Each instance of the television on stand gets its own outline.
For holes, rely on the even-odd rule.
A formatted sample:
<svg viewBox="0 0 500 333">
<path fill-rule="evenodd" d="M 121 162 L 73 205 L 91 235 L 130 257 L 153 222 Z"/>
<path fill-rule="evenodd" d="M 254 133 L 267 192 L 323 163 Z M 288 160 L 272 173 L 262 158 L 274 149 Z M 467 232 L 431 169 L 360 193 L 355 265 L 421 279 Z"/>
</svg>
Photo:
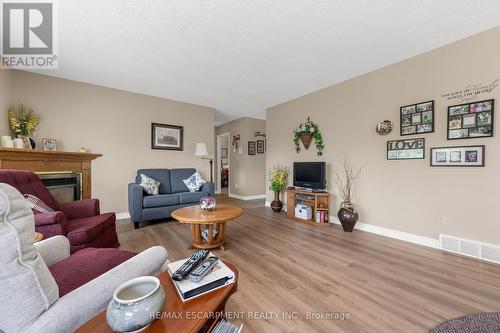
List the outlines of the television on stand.
<svg viewBox="0 0 500 333">
<path fill-rule="evenodd" d="M 314 192 L 318 192 L 326 190 L 326 162 L 294 162 L 293 169 L 293 186 L 304 189 L 308 191 Z"/>
</svg>

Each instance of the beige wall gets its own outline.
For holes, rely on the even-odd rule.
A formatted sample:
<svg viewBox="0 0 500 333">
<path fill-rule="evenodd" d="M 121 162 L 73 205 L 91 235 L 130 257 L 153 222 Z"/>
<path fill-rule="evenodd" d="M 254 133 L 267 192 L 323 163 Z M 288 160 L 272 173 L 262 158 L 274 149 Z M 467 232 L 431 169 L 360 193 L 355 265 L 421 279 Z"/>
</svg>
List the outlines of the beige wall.
<svg viewBox="0 0 500 333">
<path fill-rule="evenodd" d="M 281 162 L 291 166 L 293 161 L 327 161 L 329 189 L 334 193 L 334 204 L 338 209 L 339 199 L 333 180 L 333 168 L 339 167 L 339 159 L 344 152 L 352 161 L 359 164 L 367 162 L 354 201 L 360 212 L 360 221 L 376 225 L 434 238 L 443 233 L 492 243 L 500 244 L 500 223 L 498 209 L 500 198 L 500 132 L 492 138 L 446 141 L 446 122 L 447 106 L 461 103 L 446 100 L 441 94 L 462 89 L 469 84 L 490 83 L 500 77 L 500 27 L 452 44 L 271 108 L 267 112 L 267 131 L 268 138 L 267 167 Z M 436 133 L 411 136 L 426 138 L 426 159 L 409 161 L 386 161 L 386 140 L 399 139 L 399 106 L 428 100 L 435 100 Z M 439 146 L 472 145 L 486 144 L 486 168 L 429 168 L 429 148 Z M 305 121 L 308 116 L 320 126 L 326 146 L 323 157 L 317 157 L 314 146 L 296 155 L 292 141 L 292 131 L 300 123 Z M 378 136 L 374 130 L 377 122 L 386 119 L 392 120 L 396 128 L 388 137 Z M 496 98 L 497 118 L 500 93 L 500 87 L 490 93 L 482 95 L 480 99 Z M 439 226 L 436 221 L 437 216 L 444 216 L 447 226 Z M 271 194 L 268 190 L 267 199 L 271 200 Z"/>
<path fill-rule="evenodd" d="M 220 126 L 216 127 L 215 131 L 216 135 L 230 133 L 230 194 L 241 196 L 249 196 L 262 195 L 266 193 L 265 182 L 265 169 L 266 163 L 265 154 L 248 155 L 248 141 L 264 140 L 262 137 L 256 138 L 254 136 L 255 131 L 265 132 L 266 128 L 266 121 L 247 117 L 243 117 Z M 232 146 L 232 136 L 240 134 L 241 139 L 238 145 L 243 148 L 242 154 L 234 151 L 234 146 Z"/>
<path fill-rule="evenodd" d="M 199 169 L 204 178 L 209 178 L 209 165 L 207 161 L 194 156 L 195 143 L 205 142 L 212 146 L 214 135 L 213 128 L 214 110 L 210 108 L 127 92 L 66 80 L 20 71 L 12 71 L 11 76 L 11 103 L 23 102 L 42 115 L 37 141 L 44 137 L 57 139 L 60 150 L 75 151 L 84 146 L 91 152 L 104 154 L 93 163 L 93 196 L 100 199 L 103 211 L 128 212 L 127 193 L 127 186 L 134 178 L 137 169 L 154 167 L 159 168 L 193 167 Z M 151 122 L 184 126 L 184 151 L 151 150 Z"/>
<path fill-rule="evenodd" d="M 10 131 L 8 123 L 6 111 L 10 103 L 10 78 L 11 72 L 10 70 L 0 69 L 0 135 L 10 135 Z"/>
</svg>

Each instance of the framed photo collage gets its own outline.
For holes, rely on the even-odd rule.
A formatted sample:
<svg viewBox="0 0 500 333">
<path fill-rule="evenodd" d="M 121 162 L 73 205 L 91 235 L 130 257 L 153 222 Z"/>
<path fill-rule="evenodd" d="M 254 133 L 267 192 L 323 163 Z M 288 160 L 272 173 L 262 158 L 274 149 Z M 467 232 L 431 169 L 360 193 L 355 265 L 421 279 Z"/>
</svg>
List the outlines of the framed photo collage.
<svg viewBox="0 0 500 333">
<path fill-rule="evenodd" d="M 494 133 L 494 99 L 480 101 L 448 106 L 447 118 L 447 140 L 453 140 L 492 137 Z M 430 148 L 430 165 L 434 167 L 485 167 L 485 145 L 470 146 L 436 147 Z M 433 133 L 435 124 L 435 105 L 434 100 L 407 105 L 400 107 L 400 136 L 406 136 Z M 420 138 L 387 141 L 387 160 L 425 159 L 425 138 Z"/>
</svg>

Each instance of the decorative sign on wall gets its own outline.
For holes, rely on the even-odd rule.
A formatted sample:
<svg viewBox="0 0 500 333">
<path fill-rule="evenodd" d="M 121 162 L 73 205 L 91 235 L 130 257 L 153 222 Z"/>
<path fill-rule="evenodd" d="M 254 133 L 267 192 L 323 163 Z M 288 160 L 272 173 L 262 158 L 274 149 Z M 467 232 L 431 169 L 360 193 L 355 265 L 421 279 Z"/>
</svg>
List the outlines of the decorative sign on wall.
<svg viewBox="0 0 500 333">
<path fill-rule="evenodd" d="M 483 137 L 489 137 L 493 136 L 494 106 L 494 100 L 487 100 L 476 102 L 451 106 L 448 107 L 448 140 L 463 139 Z"/>
<path fill-rule="evenodd" d="M 265 152 L 265 141 L 263 140 L 257 140 L 257 153 L 260 154 L 264 154 Z"/>
<path fill-rule="evenodd" d="M 428 101 L 420 103 L 404 106 L 400 108 L 400 135 L 403 136 L 417 134 L 429 133 L 434 132 L 434 101 Z"/>
<path fill-rule="evenodd" d="M 378 122 L 376 126 L 376 130 L 377 134 L 382 135 L 382 136 L 387 135 L 392 132 L 393 126 L 391 121 L 389 120 L 385 120 Z"/>
<path fill-rule="evenodd" d="M 470 102 L 475 99 L 482 95 L 492 92 L 495 88 L 499 86 L 499 79 L 497 79 L 492 82 L 488 84 L 482 84 L 470 85 L 461 90 L 456 91 L 443 94 L 442 97 L 447 99 L 451 101 L 451 100 L 455 100 L 459 102 Z"/>
<path fill-rule="evenodd" d="M 423 159 L 425 158 L 425 138 L 419 138 L 415 139 L 408 139 L 388 141 L 387 144 L 387 159 L 390 160 Z"/>
<path fill-rule="evenodd" d="M 256 155 L 256 142 L 254 141 L 248 141 L 248 155 Z"/>
<path fill-rule="evenodd" d="M 483 167 L 485 164 L 485 145 L 480 145 L 478 146 L 443 147 L 431 148 L 431 166 L 452 167 Z"/>
</svg>

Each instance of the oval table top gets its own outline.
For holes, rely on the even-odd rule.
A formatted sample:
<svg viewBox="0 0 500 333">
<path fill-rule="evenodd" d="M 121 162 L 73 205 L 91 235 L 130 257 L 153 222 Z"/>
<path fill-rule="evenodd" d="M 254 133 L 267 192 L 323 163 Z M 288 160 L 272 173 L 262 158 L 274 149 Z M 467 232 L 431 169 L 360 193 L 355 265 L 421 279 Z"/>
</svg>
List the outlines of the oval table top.
<svg viewBox="0 0 500 333">
<path fill-rule="evenodd" d="M 172 212 L 171 216 L 177 220 L 182 223 L 201 224 L 212 224 L 221 222 L 225 222 L 237 218 L 243 214 L 243 209 L 237 206 L 225 204 L 217 204 L 215 210 L 211 211 L 206 210 L 202 210 L 199 205 L 191 206 L 178 209 Z"/>
</svg>

